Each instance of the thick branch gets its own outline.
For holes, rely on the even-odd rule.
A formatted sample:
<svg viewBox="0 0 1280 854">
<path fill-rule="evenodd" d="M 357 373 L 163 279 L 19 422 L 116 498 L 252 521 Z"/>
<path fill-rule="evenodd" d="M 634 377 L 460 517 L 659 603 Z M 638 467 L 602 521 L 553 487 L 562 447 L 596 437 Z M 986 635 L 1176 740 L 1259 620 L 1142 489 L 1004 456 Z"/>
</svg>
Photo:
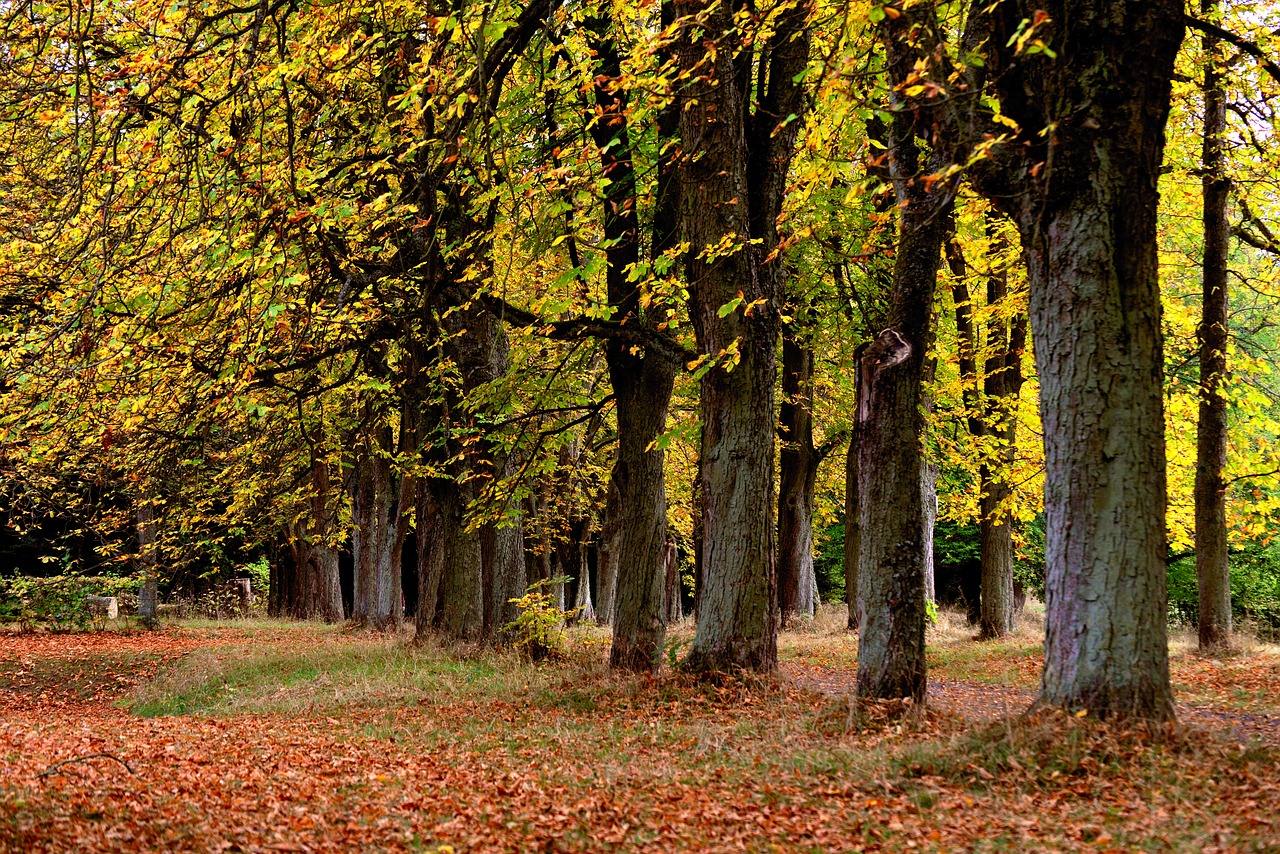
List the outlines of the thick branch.
<svg viewBox="0 0 1280 854">
<path fill-rule="evenodd" d="M 484 309 L 514 327 L 535 329 L 539 334 L 554 340 L 572 340 L 595 338 L 618 341 L 638 346 L 680 368 L 697 359 L 697 355 L 668 336 L 646 329 L 639 325 L 624 324 L 580 316 L 563 320 L 551 321 L 518 307 L 495 295 L 482 295 L 477 298 Z"/>
<path fill-rule="evenodd" d="M 1190 15 L 1184 15 L 1184 21 L 1186 25 L 1230 44 L 1256 59 L 1264 70 L 1276 81 L 1280 83 L 1280 64 L 1270 58 L 1258 44 L 1221 27 Z"/>
</svg>

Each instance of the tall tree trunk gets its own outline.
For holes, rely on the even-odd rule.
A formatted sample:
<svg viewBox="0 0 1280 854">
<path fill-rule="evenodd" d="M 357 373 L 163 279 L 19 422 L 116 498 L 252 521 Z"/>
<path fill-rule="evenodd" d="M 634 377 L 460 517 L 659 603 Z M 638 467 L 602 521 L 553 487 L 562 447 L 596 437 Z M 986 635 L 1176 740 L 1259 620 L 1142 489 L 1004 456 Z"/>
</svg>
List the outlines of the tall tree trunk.
<svg viewBox="0 0 1280 854">
<path fill-rule="evenodd" d="M 954 278 L 953 293 L 960 344 L 960 368 L 969 433 L 980 443 L 982 456 L 979 466 L 979 528 L 981 576 L 977 616 L 982 638 L 1001 638 L 1013 631 L 1017 611 L 1013 576 L 1014 560 L 1013 531 L 1009 519 L 1012 494 L 1008 478 L 1016 457 L 1016 411 L 1023 381 L 1021 361 L 1026 339 L 1026 315 L 1019 314 L 1007 322 L 996 309 L 1008 296 L 1007 275 L 1004 270 L 994 270 L 987 276 L 987 306 L 992 314 L 987 324 L 986 357 L 981 378 L 975 361 L 979 346 L 967 278 L 969 271 L 958 242 L 952 241 L 947 244 L 947 257 Z"/>
<path fill-rule="evenodd" d="M 136 508 L 136 528 L 139 546 L 139 562 L 142 576 L 139 589 L 138 619 L 145 628 L 152 629 L 159 625 L 158 614 L 158 552 L 156 544 L 156 515 L 154 501 L 148 493 L 140 499 Z"/>
<path fill-rule="evenodd" d="M 813 616 L 815 605 L 813 594 L 814 580 L 812 515 L 818 454 L 813 441 L 813 350 L 796 339 L 795 330 L 788 326 L 783 332 L 782 361 L 782 398 L 780 424 L 780 471 L 778 509 L 778 562 L 777 566 L 779 609 L 783 627 L 796 615 Z"/>
<path fill-rule="evenodd" d="M 684 616 L 682 592 L 678 561 L 678 550 L 675 539 L 669 537 L 664 547 L 663 554 L 663 564 L 665 583 L 665 594 L 664 621 L 667 626 L 673 625 L 682 620 Z"/>
<path fill-rule="evenodd" d="M 858 561 L 861 544 L 861 514 L 859 464 L 861 441 L 861 433 L 856 417 L 845 459 L 845 534 L 843 556 L 846 592 L 847 616 L 847 627 L 849 631 L 859 630 L 861 625 L 861 614 L 858 590 L 859 586 Z M 865 352 L 865 347 L 860 347 L 855 353 L 855 367 L 858 390 L 856 397 L 861 398 L 861 371 L 858 367 Z"/>
<path fill-rule="evenodd" d="M 339 623 L 345 619 L 339 574 L 339 552 L 329 544 L 330 530 L 333 524 L 332 487 L 328 462 L 314 458 L 311 471 L 312 497 L 307 529 L 300 539 L 297 553 L 300 559 L 295 577 L 298 582 L 297 589 L 292 592 L 290 614 L 301 619 L 317 619 L 327 623 Z"/>
<path fill-rule="evenodd" d="M 984 366 L 984 426 L 987 434 L 995 440 L 980 468 L 980 542 L 982 566 L 980 633 L 983 638 L 1002 638 L 1013 631 L 1016 614 L 1013 577 L 1014 555 L 1010 505 L 1012 494 L 1009 478 L 1016 455 L 1016 409 L 1022 383 L 1020 358 L 1025 340 L 1025 320 L 1015 318 L 1011 334 L 1008 321 L 998 316 L 997 308 L 1008 298 L 1008 282 L 1006 270 L 992 271 L 987 282 L 987 305 L 994 313 L 988 323 L 988 346 L 990 353 Z"/>
<path fill-rule="evenodd" d="M 606 502 L 601 525 L 598 552 L 597 579 L 595 602 L 595 617 L 598 624 L 611 626 L 614 622 L 618 559 L 621 549 L 620 541 L 622 533 L 623 512 L 619 487 L 611 477 L 606 496 Z"/>
<path fill-rule="evenodd" d="M 390 455 L 394 449 L 390 425 L 378 422 L 374 414 L 374 423 L 367 424 L 358 441 L 352 477 L 352 505 L 354 576 L 354 599 L 352 617 L 359 625 L 380 629 L 397 627 L 402 619 L 402 604 L 400 574 L 400 557 L 405 531 L 402 521 L 402 479 L 393 470 Z"/>
<path fill-rule="evenodd" d="M 440 590 L 440 628 L 448 638 L 465 641 L 478 641 L 484 636 L 483 551 L 479 531 L 467 531 L 466 516 L 469 502 L 475 492 L 470 483 L 461 483 L 456 480 L 432 479 L 433 498 L 439 512 L 443 568 Z"/>
<path fill-rule="evenodd" d="M 415 507 L 418 585 L 418 602 L 415 617 L 415 632 L 417 640 L 422 641 L 441 623 L 443 602 L 442 587 L 445 571 L 445 553 L 444 530 L 440 507 L 431 491 L 431 484 L 425 477 L 417 480 Z"/>
<path fill-rule="evenodd" d="M 684 153 L 680 208 L 685 238 L 689 241 L 690 312 L 701 353 L 708 359 L 737 362 L 711 366 L 700 380 L 703 432 L 700 475 L 703 504 L 702 588 L 696 635 L 685 665 L 693 671 L 773 670 L 777 663 L 777 596 L 774 564 L 773 463 L 775 348 L 778 334 L 782 274 L 777 226 L 803 103 L 799 80 L 809 58 L 808 7 L 799 4 L 782 10 L 774 20 L 775 30 L 763 44 L 743 43 L 742 22 L 731 5 L 705 0 L 678 0 L 677 11 L 685 23 L 675 49 L 689 78 L 680 91 L 680 135 Z M 753 59 L 758 46 L 763 67 L 756 70 Z M 751 92 L 753 76 L 762 81 L 758 92 Z"/>
<path fill-rule="evenodd" d="M 1019 227 L 1028 258 L 1031 325 L 1041 389 L 1040 404 L 1046 447 L 1046 647 L 1040 701 L 1101 716 L 1173 717 L 1166 633 L 1165 520 L 1166 496 L 1160 296 L 1156 254 L 1158 183 L 1175 56 L 1184 31 L 1182 2 L 1057 0 L 1035 6 L 1049 13 L 1044 37 L 1062 48 L 1055 61 L 1030 63 L 1001 54 L 991 66 L 1007 113 L 1021 125 L 1028 158 L 1044 163 L 1031 173 L 1032 187 L 1019 204 Z M 993 44 L 1005 45 L 1031 13 L 1031 4 L 1010 3 L 995 10 Z"/>
<path fill-rule="evenodd" d="M 601 611 L 614 628 L 610 659 L 613 667 L 636 671 L 658 668 L 665 630 L 664 607 L 665 578 L 663 557 L 667 531 L 664 453 L 654 442 L 664 432 L 676 367 L 655 353 L 635 354 L 632 345 L 611 339 L 604 346 L 616 402 L 619 448 L 611 478 L 607 546 L 602 552 Z M 603 202 L 603 231 L 607 244 L 606 289 L 620 322 L 652 329 L 655 323 L 642 308 L 640 286 L 628 276 L 640 259 L 638 199 L 620 57 L 606 18 L 596 20 L 592 44 L 598 61 L 594 90 L 597 113 L 591 130 L 608 183 Z M 667 154 L 659 165 L 659 194 L 654 227 L 653 255 L 658 255 L 675 242 L 671 154 Z M 659 134 L 673 135 L 678 118 L 671 106 L 659 115 Z M 663 20 L 674 21 L 674 8 L 669 2 L 662 5 Z"/>
<path fill-rule="evenodd" d="M 939 466 L 931 461 L 924 459 L 921 472 L 921 490 L 923 509 L 923 540 L 922 547 L 924 563 L 923 567 L 924 595 L 927 602 L 936 603 L 936 594 L 934 552 L 934 531 L 937 519 L 938 505 L 937 484 L 940 472 Z"/>
<path fill-rule="evenodd" d="M 950 197 L 943 187 L 932 193 L 918 179 L 923 167 L 911 123 L 900 117 L 895 123 L 892 143 L 894 176 L 901 212 L 888 327 L 867 347 L 859 362 L 857 429 L 859 436 L 858 478 L 859 508 L 858 598 L 861 615 L 857 685 L 860 696 L 883 698 L 911 697 L 922 702 L 926 691 L 925 643 L 925 556 L 927 519 L 923 491 L 923 386 L 934 296 L 943 243 L 950 232 Z"/>
<path fill-rule="evenodd" d="M 1202 164 L 1204 248 L 1202 318 L 1197 330 L 1199 341 L 1200 397 L 1197 431 L 1197 463 L 1194 489 L 1199 648 L 1205 652 L 1218 652 L 1230 647 L 1232 626 L 1228 548 L 1226 532 L 1226 483 L 1224 477 L 1227 449 L 1227 404 L 1221 388 L 1227 371 L 1228 323 L 1228 259 L 1229 245 L 1228 196 L 1230 185 L 1224 169 L 1223 141 L 1226 130 L 1226 100 L 1220 72 L 1217 39 L 1207 34 L 1204 38 L 1204 131 Z M 1202 0 L 1201 11 L 1205 18 L 1213 16 L 1218 0 Z"/>
</svg>

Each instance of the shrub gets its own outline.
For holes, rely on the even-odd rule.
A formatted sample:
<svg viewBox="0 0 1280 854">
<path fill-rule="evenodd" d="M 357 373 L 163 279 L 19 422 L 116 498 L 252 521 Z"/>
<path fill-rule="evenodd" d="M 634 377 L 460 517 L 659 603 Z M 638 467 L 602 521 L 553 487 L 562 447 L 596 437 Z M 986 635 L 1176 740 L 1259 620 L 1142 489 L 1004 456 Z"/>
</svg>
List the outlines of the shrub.
<svg viewBox="0 0 1280 854">
<path fill-rule="evenodd" d="M 564 626 L 567 620 L 576 615 L 579 609 L 564 610 L 557 606 L 550 591 L 554 586 L 569 581 L 566 576 L 537 581 L 529 585 L 525 596 L 508 601 L 518 606 L 520 612 L 517 618 L 502 628 L 512 636 L 512 646 L 533 661 L 562 657 L 565 651 L 565 637 Z"/>
<path fill-rule="evenodd" d="M 30 631 L 43 625 L 55 631 L 86 630 L 95 624 L 94 616 L 89 609 L 87 599 L 92 596 L 114 596 L 122 600 L 122 612 L 138 583 L 134 578 L 127 578 L 61 575 L 43 578 L 13 578 L 0 582 L 0 619 L 18 623 L 23 630 Z"/>
</svg>

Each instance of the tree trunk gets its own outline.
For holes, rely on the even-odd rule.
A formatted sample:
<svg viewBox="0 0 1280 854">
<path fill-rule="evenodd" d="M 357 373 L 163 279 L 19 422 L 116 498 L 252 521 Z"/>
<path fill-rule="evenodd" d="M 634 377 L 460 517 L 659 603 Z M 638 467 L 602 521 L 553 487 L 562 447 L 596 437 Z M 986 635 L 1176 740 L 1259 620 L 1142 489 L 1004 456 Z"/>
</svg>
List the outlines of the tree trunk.
<svg viewBox="0 0 1280 854">
<path fill-rule="evenodd" d="M 992 45 L 1013 44 L 1022 21 L 1041 7 L 1048 17 L 1042 37 L 1061 48 L 1055 61 L 1026 62 L 1003 48 L 988 64 L 1002 96 L 1002 109 L 1020 125 L 1030 185 L 1017 201 L 1018 224 L 1028 259 L 1031 325 L 1041 386 L 1040 406 L 1046 446 L 1046 648 L 1040 702 L 1101 716 L 1173 717 L 1166 632 L 1165 522 L 1166 496 L 1160 299 L 1156 252 L 1158 189 L 1174 60 L 1184 32 L 1181 2 L 1056 0 L 1046 3 L 1010 3 L 994 9 Z"/>
<path fill-rule="evenodd" d="M 675 541 L 669 538 L 664 546 L 663 555 L 663 566 L 665 582 L 665 591 L 664 622 L 669 626 L 679 622 L 684 618 L 682 594 L 678 562 L 678 549 Z"/>
<path fill-rule="evenodd" d="M 338 551 L 328 543 L 329 532 L 333 524 L 331 501 L 331 482 L 328 462 L 318 459 L 313 461 L 311 475 L 312 496 L 307 531 L 300 541 L 297 553 L 301 559 L 295 577 L 298 582 L 297 589 L 293 591 L 291 614 L 299 619 L 317 619 L 327 623 L 339 623 L 345 619 L 340 583 Z"/>
<path fill-rule="evenodd" d="M 613 667 L 636 671 L 657 669 L 665 632 L 665 578 L 663 557 L 667 531 L 664 452 L 653 444 L 664 431 L 676 368 L 655 353 L 634 353 L 632 345 L 611 339 L 604 346 L 616 402 L 619 448 L 611 478 L 607 546 L 602 555 L 601 611 L 614 628 L 610 659 Z M 606 291 L 621 323 L 652 329 L 656 324 L 641 305 L 640 283 L 628 279 L 640 259 L 638 199 L 620 55 L 606 19 L 598 19 L 591 43 L 597 59 L 594 91 L 597 116 L 590 126 L 600 157 L 602 172 L 609 180 L 603 201 L 603 232 L 607 246 Z M 653 255 L 658 256 L 675 241 L 671 155 L 666 154 L 659 165 L 659 194 L 654 226 Z M 659 134 L 673 135 L 678 119 L 672 106 L 659 113 Z M 666 2 L 661 9 L 664 19 L 674 19 L 674 7 Z"/>
<path fill-rule="evenodd" d="M 987 280 L 987 308 L 993 312 L 987 324 L 988 337 L 982 377 L 978 374 L 976 356 L 979 346 L 967 280 L 969 271 L 959 244 L 953 240 L 947 244 L 947 256 L 954 278 L 953 293 L 960 344 L 960 369 L 969 433 L 980 443 L 982 456 L 979 466 L 979 530 L 981 574 L 979 601 L 970 604 L 970 613 L 976 612 L 982 638 L 1001 638 L 1013 631 L 1017 611 L 1013 577 L 1014 557 L 1012 526 L 1009 522 L 1011 494 L 1008 477 L 1016 457 L 1016 410 L 1023 381 L 1021 362 L 1026 336 L 1026 317 L 1020 314 L 1010 322 L 1002 319 L 996 307 L 1008 297 L 1006 271 L 992 271 Z"/>
<path fill-rule="evenodd" d="M 354 576 L 354 598 L 352 619 L 362 626 L 379 629 L 398 627 L 402 618 L 402 605 L 400 575 L 400 556 L 405 530 L 402 524 L 402 479 L 393 471 L 390 457 L 393 447 L 391 427 L 384 423 L 368 424 L 358 441 L 352 480 L 352 505 Z"/>
<path fill-rule="evenodd" d="M 935 569 L 934 562 L 934 529 L 936 524 L 938 509 L 937 484 L 940 472 L 939 465 L 925 459 L 922 465 L 921 474 L 921 490 L 923 509 L 923 540 L 922 547 L 924 563 L 923 570 L 924 594 L 926 601 L 936 603 Z"/>
<path fill-rule="evenodd" d="M 703 504 L 702 586 L 696 635 L 684 665 L 693 671 L 774 670 L 777 663 L 777 595 L 774 563 L 773 460 L 775 359 L 782 275 L 777 225 L 799 122 L 805 106 L 798 80 L 809 59 L 808 7 L 783 8 L 773 21 L 775 29 L 762 44 L 743 43 L 742 23 L 729 5 L 703 0 L 679 0 L 677 10 L 685 24 L 676 42 L 681 67 L 691 77 L 680 89 L 680 137 L 684 153 L 680 210 L 689 252 L 690 313 L 701 354 L 714 362 L 701 377 L 702 438 L 700 479 Z M 762 82 L 757 92 L 750 91 L 754 70 Z M 760 69 L 753 62 L 756 48 L 761 50 Z"/>
<path fill-rule="evenodd" d="M 796 615 L 813 616 L 815 610 L 812 517 L 818 454 L 813 442 L 813 351 L 796 340 L 794 332 L 788 326 L 783 335 L 780 473 L 778 507 L 778 591 L 781 622 L 784 627 Z"/>
<path fill-rule="evenodd" d="M 618 486 L 611 478 L 607 492 L 598 550 L 597 581 L 595 603 L 595 617 L 598 624 L 611 626 L 614 621 L 615 611 L 614 607 L 617 584 L 617 567 L 621 548 L 622 516 L 621 496 Z"/>
<path fill-rule="evenodd" d="M 857 681 L 859 696 L 924 700 L 926 688 L 925 645 L 925 582 L 926 512 L 922 486 L 924 461 L 922 400 L 926 353 L 942 245 L 949 231 L 949 197 L 943 189 L 931 194 L 915 178 L 920 171 L 913 131 L 900 119 L 893 144 L 895 176 L 901 207 L 899 237 L 890 302 L 889 327 L 867 347 L 860 360 L 857 430 L 859 435 L 858 479 L 859 507 L 858 597 L 861 616 Z"/>
<path fill-rule="evenodd" d="M 422 641 L 436 628 L 440 626 L 443 614 L 443 593 L 442 588 L 445 572 L 445 554 L 444 531 L 440 505 L 435 501 L 428 479 L 418 479 L 416 489 L 415 514 L 418 584 L 418 602 L 415 617 L 415 632 L 417 640 Z"/>
<path fill-rule="evenodd" d="M 988 347 L 991 352 L 984 365 L 984 389 L 983 422 L 985 433 L 995 439 L 995 446 L 987 449 L 980 471 L 980 543 L 982 566 L 982 579 L 979 627 L 982 638 L 1001 638 L 1014 630 L 1016 613 L 1013 576 L 1014 556 L 1010 505 L 1013 493 L 1008 479 L 1016 456 L 1016 406 L 1022 383 L 1020 355 L 1025 338 L 1025 323 L 1015 319 L 1013 334 L 1009 332 L 1008 322 L 995 311 L 1008 297 L 1007 274 L 1000 269 L 987 277 L 987 305 L 994 313 L 988 323 Z"/>
<path fill-rule="evenodd" d="M 619 449 L 612 476 L 624 509 L 617 541 L 617 552 L 612 557 L 616 582 L 613 642 L 610 659 L 612 666 L 635 671 L 657 669 L 665 632 L 664 606 L 667 517 L 663 451 L 649 447 L 665 428 L 667 405 L 673 386 L 674 370 L 653 356 L 646 356 L 641 365 L 630 364 L 634 358 L 620 352 L 611 354 L 610 363 L 617 403 Z"/>
<path fill-rule="evenodd" d="M 440 523 L 443 569 L 440 587 L 440 628 L 447 637 L 463 641 L 479 641 L 484 635 L 483 551 L 479 531 L 467 531 L 466 514 L 474 490 L 470 484 L 453 480 L 433 479 L 431 485 L 433 498 L 438 508 Z"/>
<path fill-rule="evenodd" d="M 861 544 L 861 511 L 859 491 L 859 462 L 861 442 L 861 434 L 855 416 L 855 423 L 851 433 L 845 463 L 845 533 L 843 557 L 846 590 L 847 618 L 848 631 L 860 630 L 861 616 L 859 594 L 858 558 Z M 861 372 L 858 368 L 866 347 L 859 347 L 855 354 L 855 369 L 857 373 L 859 390 L 856 396 L 860 397 Z"/>
<path fill-rule="evenodd" d="M 158 556 L 156 542 L 156 515 L 153 501 L 149 495 L 140 499 L 136 509 L 136 527 L 139 546 L 139 561 L 142 573 L 142 578 L 139 589 L 138 619 L 146 629 L 154 629 L 159 625 L 158 616 Z"/>
<path fill-rule="evenodd" d="M 1232 620 L 1226 522 L 1226 482 L 1223 475 L 1227 451 L 1227 403 L 1221 389 L 1227 372 L 1228 322 L 1228 261 L 1229 243 L 1228 198 L 1230 183 L 1224 172 L 1223 140 L 1226 130 L 1226 100 L 1219 69 L 1217 40 L 1208 34 L 1204 38 L 1204 133 L 1202 163 L 1204 249 L 1202 318 L 1199 327 L 1200 400 L 1197 430 L 1197 464 L 1194 490 L 1196 563 L 1198 586 L 1198 630 L 1200 651 L 1214 653 L 1231 647 Z M 1218 0 L 1202 0 L 1203 16 L 1210 19 Z"/>
</svg>

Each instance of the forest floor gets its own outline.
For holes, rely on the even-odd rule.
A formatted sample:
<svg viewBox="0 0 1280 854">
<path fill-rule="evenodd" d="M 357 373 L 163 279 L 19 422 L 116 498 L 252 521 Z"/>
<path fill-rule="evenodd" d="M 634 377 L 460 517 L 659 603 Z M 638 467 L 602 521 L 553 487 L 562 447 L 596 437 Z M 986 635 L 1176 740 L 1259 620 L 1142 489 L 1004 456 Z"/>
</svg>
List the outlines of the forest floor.
<svg viewBox="0 0 1280 854">
<path fill-rule="evenodd" d="M 930 633 L 931 695 L 926 709 L 850 703 L 857 644 L 832 613 L 782 636 L 780 678 L 715 685 L 668 673 L 656 678 L 614 676 L 603 665 L 608 636 L 595 628 L 574 632 L 567 660 L 535 667 L 508 655 L 409 646 L 407 635 L 389 638 L 314 625 L 256 621 L 177 625 L 156 633 L 0 636 L 0 851 L 643 850 L 907 850 L 1280 851 L 1280 648 L 1251 643 L 1231 659 L 1201 659 L 1177 636 L 1170 650 L 1182 724 L 1153 730 L 1108 726 L 1055 713 L 1019 718 L 1039 679 L 1040 631 L 1033 612 L 1010 641 L 979 644 L 954 614 Z M 673 657 L 691 630 L 673 631 Z"/>
</svg>

